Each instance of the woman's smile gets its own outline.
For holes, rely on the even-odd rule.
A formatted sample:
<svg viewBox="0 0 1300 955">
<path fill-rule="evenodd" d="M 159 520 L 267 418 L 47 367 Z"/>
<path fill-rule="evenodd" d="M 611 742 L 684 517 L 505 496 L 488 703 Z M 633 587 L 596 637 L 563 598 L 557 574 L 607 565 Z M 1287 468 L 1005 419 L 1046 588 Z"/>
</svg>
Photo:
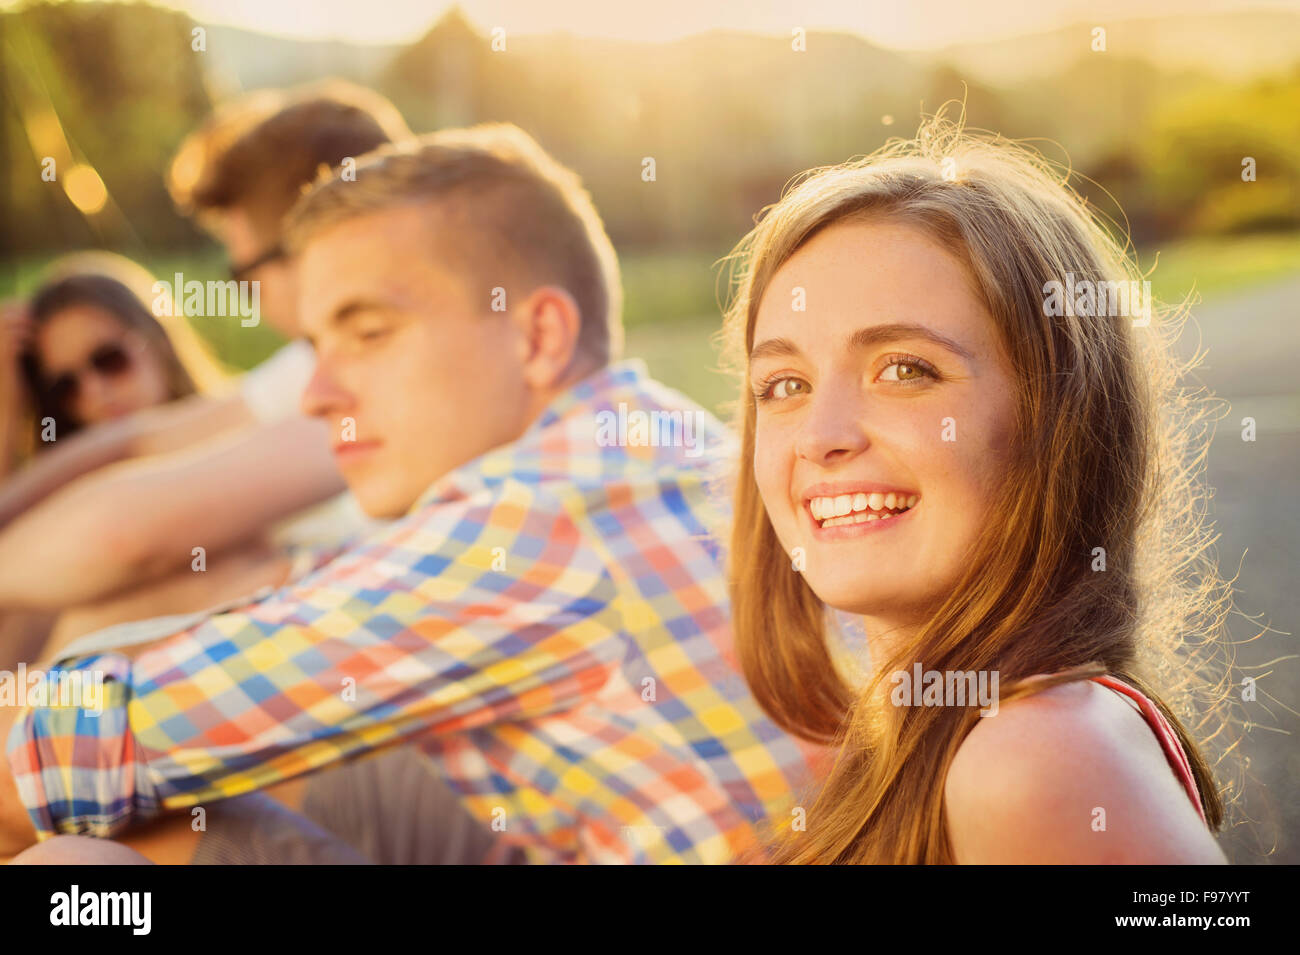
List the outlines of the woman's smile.
<svg viewBox="0 0 1300 955">
<path fill-rule="evenodd" d="M 900 524 L 900 518 L 910 513 L 920 500 L 920 495 L 911 490 L 861 482 L 819 483 L 806 489 L 801 496 L 815 539 L 830 541 L 856 537 Z"/>
<path fill-rule="evenodd" d="M 875 512 L 871 510 L 858 511 L 849 515 L 827 519 L 819 522 L 815 518 L 811 518 L 813 538 L 819 541 L 834 541 L 854 538 L 909 524 L 914 507 L 907 507 L 900 510 Z"/>
</svg>

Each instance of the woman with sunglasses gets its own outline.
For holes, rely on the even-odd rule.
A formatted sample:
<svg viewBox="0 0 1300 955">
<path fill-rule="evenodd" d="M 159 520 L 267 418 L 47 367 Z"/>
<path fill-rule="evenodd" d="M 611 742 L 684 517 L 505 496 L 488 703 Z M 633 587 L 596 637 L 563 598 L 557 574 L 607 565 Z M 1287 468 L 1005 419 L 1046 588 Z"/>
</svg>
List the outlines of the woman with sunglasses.
<svg viewBox="0 0 1300 955">
<path fill-rule="evenodd" d="M 32 295 L 27 311 L 28 347 L 21 361 L 32 399 L 37 449 L 48 443 L 51 420 L 58 439 L 87 427 L 195 393 L 194 378 L 182 363 L 165 329 L 153 315 L 146 299 L 152 283 L 139 267 L 99 256 L 92 260 L 80 258 L 55 265 L 48 280 Z"/>
<path fill-rule="evenodd" d="M 1225 808 L 1204 745 L 1227 743 L 1220 623 L 1228 592 L 1207 554 L 1196 461 L 1200 405 L 1181 394 L 1166 342 L 1171 323 L 1138 309 L 1063 307 L 1051 290 L 1077 280 L 1128 282 L 1138 276 L 1119 245 L 1044 161 L 1002 140 L 978 139 L 935 119 L 913 141 L 893 143 L 871 157 L 805 174 L 761 219 L 731 257 L 735 293 L 726 315 L 730 352 L 744 380 L 740 409 L 742 447 L 730 550 L 734 621 L 739 659 L 758 699 L 779 724 L 812 741 L 836 744 L 838 754 L 818 792 L 800 801 L 784 833 L 774 834 L 772 859 L 797 863 L 1222 863 L 1215 839 Z M 861 623 L 866 653 L 854 654 L 835 625 L 838 613 Z"/>
<path fill-rule="evenodd" d="M 29 458 L 80 430 L 194 393 L 197 379 L 206 387 L 221 380 L 220 369 L 187 325 L 164 328 L 149 309 L 153 280 L 143 268 L 123 257 L 103 252 L 85 252 L 64 257 L 50 266 L 42 283 L 28 300 L 0 304 L 0 359 L 6 363 L 0 388 L 0 479 L 10 474 Z M 42 643 L 54 622 L 54 614 L 6 611 L 0 614 L 0 662 L 25 656 Z M 188 358 L 183 365 L 177 351 Z"/>
</svg>

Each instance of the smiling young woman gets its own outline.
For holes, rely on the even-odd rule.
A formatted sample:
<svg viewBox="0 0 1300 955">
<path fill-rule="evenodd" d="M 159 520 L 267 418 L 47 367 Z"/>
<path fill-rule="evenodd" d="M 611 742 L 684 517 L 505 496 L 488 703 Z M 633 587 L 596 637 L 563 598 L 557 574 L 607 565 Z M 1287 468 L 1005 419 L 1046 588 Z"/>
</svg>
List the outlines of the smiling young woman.
<svg viewBox="0 0 1300 955">
<path fill-rule="evenodd" d="M 1220 625 L 1228 591 L 1207 555 L 1197 457 L 1206 408 L 1183 393 L 1168 348 L 1173 315 L 1148 324 L 1113 309 L 1045 309 L 1045 285 L 1072 276 L 1130 282 L 1135 268 L 1081 200 L 1040 158 L 1006 141 L 975 137 L 936 117 L 911 141 L 893 143 L 868 158 L 806 173 L 766 212 L 730 258 L 734 291 L 725 322 L 731 359 L 744 379 L 739 426 L 743 439 L 729 556 L 738 655 L 756 696 L 777 722 L 807 739 L 836 745 L 838 756 L 800 824 L 773 838 L 772 857 L 784 862 L 1223 862 L 1212 832 L 1221 826 L 1225 809 L 1209 763 L 1183 722 L 1196 726 L 1202 745 L 1227 723 Z M 891 675 L 915 669 L 949 675 L 995 674 L 1002 693 L 992 712 L 941 696 L 891 695 Z M 854 681 L 834 657 L 835 610 L 861 620 L 870 658 L 863 679 Z"/>
</svg>

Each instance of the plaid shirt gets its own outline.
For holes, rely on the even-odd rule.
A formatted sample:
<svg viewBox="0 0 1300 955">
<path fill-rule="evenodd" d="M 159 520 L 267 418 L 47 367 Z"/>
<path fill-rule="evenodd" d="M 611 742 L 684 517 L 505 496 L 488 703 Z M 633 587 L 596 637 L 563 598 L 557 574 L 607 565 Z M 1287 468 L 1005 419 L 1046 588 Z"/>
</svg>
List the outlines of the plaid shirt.
<svg viewBox="0 0 1300 955">
<path fill-rule="evenodd" d="M 490 452 L 436 481 L 406 515 L 286 586 L 232 612 L 160 621 L 167 638 L 130 659 L 110 648 L 88 653 L 74 644 L 56 669 L 103 673 L 103 711 L 97 716 L 76 707 L 34 706 L 20 715 L 7 744 L 19 791 L 42 838 L 57 832 L 111 836 L 157 813 L 235 796 L 401 742 L 419 746 L 470 811 L 537 862 L 727 862 L 752 845 L 762 824 L 786 819 L 819 751 L 795 742 L 762 714 L 733 662 L 725 578 L 712 532 L 726 516 L 710 466 L 734 456 L 734 442 L 712 415 L 647 377 L 639 360 L 609 366 L 562 393 L 517 441 Z"/>
</svg>

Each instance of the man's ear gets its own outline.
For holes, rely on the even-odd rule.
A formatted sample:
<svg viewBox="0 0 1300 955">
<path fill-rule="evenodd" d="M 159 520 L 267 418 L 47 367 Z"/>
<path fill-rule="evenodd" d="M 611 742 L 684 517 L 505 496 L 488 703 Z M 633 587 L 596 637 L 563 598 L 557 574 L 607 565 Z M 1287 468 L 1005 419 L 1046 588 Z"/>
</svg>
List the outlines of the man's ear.
<svg viewBox="0 0 1300 955">
<path fill-rule="evenodd" d="M 524 379 L 532 387 L 541 391 L 556 387 L 568 378 L 578 353 L 578 342 L 581 329 L 581 317 L 578 305 L 570 293 L 556 286 L 544 286 L 536 289 L 517 305 L 515 319 L 519 326 L 525 346 L 524 365 Z"/>
</svg>

